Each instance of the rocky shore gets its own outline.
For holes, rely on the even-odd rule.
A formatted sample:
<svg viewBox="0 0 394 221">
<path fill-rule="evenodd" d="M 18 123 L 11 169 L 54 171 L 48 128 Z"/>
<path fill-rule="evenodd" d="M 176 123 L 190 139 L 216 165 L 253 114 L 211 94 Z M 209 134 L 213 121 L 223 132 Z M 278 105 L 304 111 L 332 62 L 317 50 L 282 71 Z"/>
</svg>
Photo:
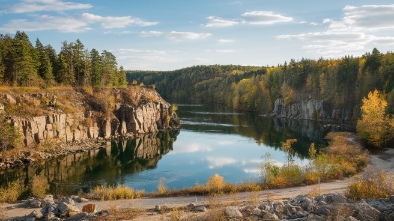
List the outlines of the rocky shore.
<svg viewBox="0 0 394 221">
<path fill-rule="evenodd" d="M 301 221 L 314 220 L 318 221 L 333 220 L 354 221 L 358 220 L 363 221 L 385 221 L 394 220 L 394 196 L 375 200 L 364 200 L 357 202 L 352 201 L 342 194 L 336 193 L 318 195 L 315 197 L 308 197 L 303 195 L 299 195 L 293 198 L 284 200 L 262 200 L 257 203 L 247 202 L 236 204 L 217 206 L 194 203 L 176 207 L 170 207 L 163 205 L 157 205 L 151 208 L 146 208 L 140 212 L 139 216 L 134 217 L 137 220 L 145 220 L 146 216 L 153 218 L 161 217 L 161 220 L 191 220 L 216 220 L 213 210 L 223 215 L 224 220 L 288 220 Z M 26 215 L 14 217 L 8 217 L 4 220 L 11 220 L 18 221 L 27 220 L 31 221 L 40 220 L 64 220 L 68 221 L 73 220 L 113 220 L 117 213 L 115 210 L 105 209 L 97 211 L 97 207 L 94 201 L 89 203 L 87 199 L 78 196 L 64 197 L 55 201 L 52 195 L 48 195 L 43 199 L 39 199 L 31 198 L 17 205 L 5 209 L 12 210 L 16 208 L 26 208 Z"/>
</svg>

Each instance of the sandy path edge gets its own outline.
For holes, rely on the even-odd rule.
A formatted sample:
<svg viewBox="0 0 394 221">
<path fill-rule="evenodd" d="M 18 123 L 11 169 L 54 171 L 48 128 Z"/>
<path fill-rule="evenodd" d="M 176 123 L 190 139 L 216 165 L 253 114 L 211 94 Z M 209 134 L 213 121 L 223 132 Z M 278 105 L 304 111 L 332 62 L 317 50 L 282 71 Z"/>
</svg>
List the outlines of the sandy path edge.
<svg viewBox="0 0 394 221">
<path fill-rule="evenodd" d="M 292 198 L 298 195 L 302 195 L 330 193 L 345 193 L 348 188 L 348 184 L 355 178 L 344 178 L 346 179 L 329 182 L 307 186 L 295 187 L 279 189 L 267 190 L 256 192 L 246 192 L 229 195 L 223 195 L 214 199 L 222 203 L 238 201 L 238 202 L 251 201 L 252 197 L 261 201 L 264 201 L 268 199 L 285 199 Z M 98 212 L 100 210 L 115 208 L 128 208 L 132 207 L 147 208 L 153 208 L 157 205 L 164 205 L 169 207 L 178 206 L 185 206 L 191 203 L 208 205 L 210 201 L 209 197 L 199 196 L 186 196 L 184 197 L 173 197 L 149 198 L 126 200 L 102 201 L 93 201 L 87 202 L 96 204 Z M 394 170 L 394 149 L 385 148 L 377 154 L 371 154 L 368 168 L 375 169 L 373 168 L 383 169 L 388 172 Z M 6 218 L 25 216 L 31 213 L 34 209 L 17 208 L 17 204 L 4 204 L 0 206 L 3 211 Z M 77 203 L 78 208 L 82 208 L 86 203 Z"/>
</svg>

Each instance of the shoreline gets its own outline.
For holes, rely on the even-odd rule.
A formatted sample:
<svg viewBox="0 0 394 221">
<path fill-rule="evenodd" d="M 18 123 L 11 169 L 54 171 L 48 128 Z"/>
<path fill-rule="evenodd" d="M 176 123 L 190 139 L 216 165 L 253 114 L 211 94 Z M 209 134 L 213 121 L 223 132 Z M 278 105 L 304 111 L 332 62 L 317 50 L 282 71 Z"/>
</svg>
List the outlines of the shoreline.
<svg viewBox="0 0 394 221">
<path fill-rule="evenodd" d="M 251 198 L 256 198 L 260 201 L 266 201 L 271 199 L 276 200 L 284 200 L 293 198 L 299 195 L 317 195 L 329 193 L 337 193 L 344 194 L 348 189 L 348 184 L 360 176 L 365 172 L 358 173 L 358 175 L 340 180 L 336 180 L 319 184 L 315 184 L 307 186 L 301 186 L 278 189 L 263 190 L 256 192 L 241 192 L 233 194 L 227 194 L 216 196 L 215 200 L 223 204 L 236 201 L 241 202 L 246 202 L 251 200 Z M 178 196 L 176 197 L 152 197 L 136 199 L 111 200 L 107 201 L 91 200 L 88 203 L 92 203 L 97 204 L 97 210 L 109 210 L 114 208 L 117 210 L 127 208 L 136 207 L 146 209 L 146 210 L 154 208 L 158 205 L 163 205 L 169 208 L 187 205 L 193 203 L 205 205 L 211 203 L 213 197 L 207 196 Z M 365 170 L 365 171 L 373 169 L 382 169 L 388 172 L 392 171 L 394 168 L 394 149 L 385 148 L 381 150 L 376 154 L 369 154 L 370 162 Z M 0 208 L 4 210 L 5 217 L 10 218 L 18 216 L 30 214 L 34 209 L 16 208 L 16 204 L 5 204 L 0 206 Z M 86 203 L 77 203 L 77 208 L 82 208 Z M 143 217 L 141 220 L 145 220 Z"/>
</svg>

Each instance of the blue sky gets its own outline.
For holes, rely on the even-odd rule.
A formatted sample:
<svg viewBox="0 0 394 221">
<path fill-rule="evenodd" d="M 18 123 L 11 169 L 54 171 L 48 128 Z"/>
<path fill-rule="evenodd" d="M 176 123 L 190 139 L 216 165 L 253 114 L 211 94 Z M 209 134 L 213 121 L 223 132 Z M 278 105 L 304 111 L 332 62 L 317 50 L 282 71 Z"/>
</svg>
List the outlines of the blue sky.
<svg viewBox="0 0 394 221">
<path fill-rule="evenodd" d="M 117 57 L 118 64 L 129 70 L 173 70 L 195 65 L 222 64 L 257 65 L 277 65 L 293 59 L 298 60 L 302 58 L 335 58 L 347 55 L 359 56 L 376 47 L 382 52 L 393 51 L 394 45 L 394 2 L 385 0 L 364 1 L 360 0 L 333 0 L 329 1 L 317 0 L 296 1 L 290 0 L 138 0 L 0 0 L 0 33 L 13 35 L 18 30 L 25 31 L 34 45 L 37 37 L 44 45 L 50 44 L 59 52 L 62 41 L 74 42 L 80 38 L 86 49 L 109 50 Z"/>
</svg>

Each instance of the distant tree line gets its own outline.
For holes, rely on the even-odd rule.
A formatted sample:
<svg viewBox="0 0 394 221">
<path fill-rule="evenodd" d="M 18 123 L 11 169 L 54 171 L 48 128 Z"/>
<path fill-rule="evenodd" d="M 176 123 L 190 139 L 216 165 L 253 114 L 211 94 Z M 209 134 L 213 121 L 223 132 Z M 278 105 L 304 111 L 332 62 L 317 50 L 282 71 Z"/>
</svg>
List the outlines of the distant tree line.
<svg viewBox="0 0 394 221">
<path fill-rule="evenodd" d="M 45 46 L 37 39 L 34 47 L 31 43 L 27 34 L 18 30 L 14 36 L 0 34 L 0 84 L 14 86 L 53 86 L 60 85 L 83 86 L 115 86 L 127 84 L 126 77 L 126 73 L 121 65 L 118 69 L 116 58 L 111 52 L 104 50 L 101 53 L 95 49 L 87 50 L 79 39 L 74 42 L 63 41 L 61 49 L 58 54 L 50 44 Z"/>
<path fill-rule="evenodd" d="M 381 53 L 376 48 L 370 53 L 366 53 L 360 57 L 346 56 L 339 59 L 325 59 L 321 58 L 317 60 L 307 59 L 296 60 L 292 59 L 287 63 L 271 67 L 259 67 L 228 65 L 195 66 L 174 71 L 159 72 L 149 71 L 127 71 L 128 82 L 142 82 L 146 84 L 155 84 L 158 91 L 165 99 L 178 101 L 195 100 L 207 103 L 219 103 L 240 111 L 253 111 L 263 113 L 271 113 L 276 99 L 283 98 L 286 106 L 299 101 L 312 98 L 323 100 L 326 107 L 331 108 L 344 108 L 354 111 L 353 116 L 360 116 L 360 108 L 362 100 L 368 93 L 377 89 L 388 102 L 387 113 L 394 114 L 394 56 L 393 52 Z"/>
</svg>

